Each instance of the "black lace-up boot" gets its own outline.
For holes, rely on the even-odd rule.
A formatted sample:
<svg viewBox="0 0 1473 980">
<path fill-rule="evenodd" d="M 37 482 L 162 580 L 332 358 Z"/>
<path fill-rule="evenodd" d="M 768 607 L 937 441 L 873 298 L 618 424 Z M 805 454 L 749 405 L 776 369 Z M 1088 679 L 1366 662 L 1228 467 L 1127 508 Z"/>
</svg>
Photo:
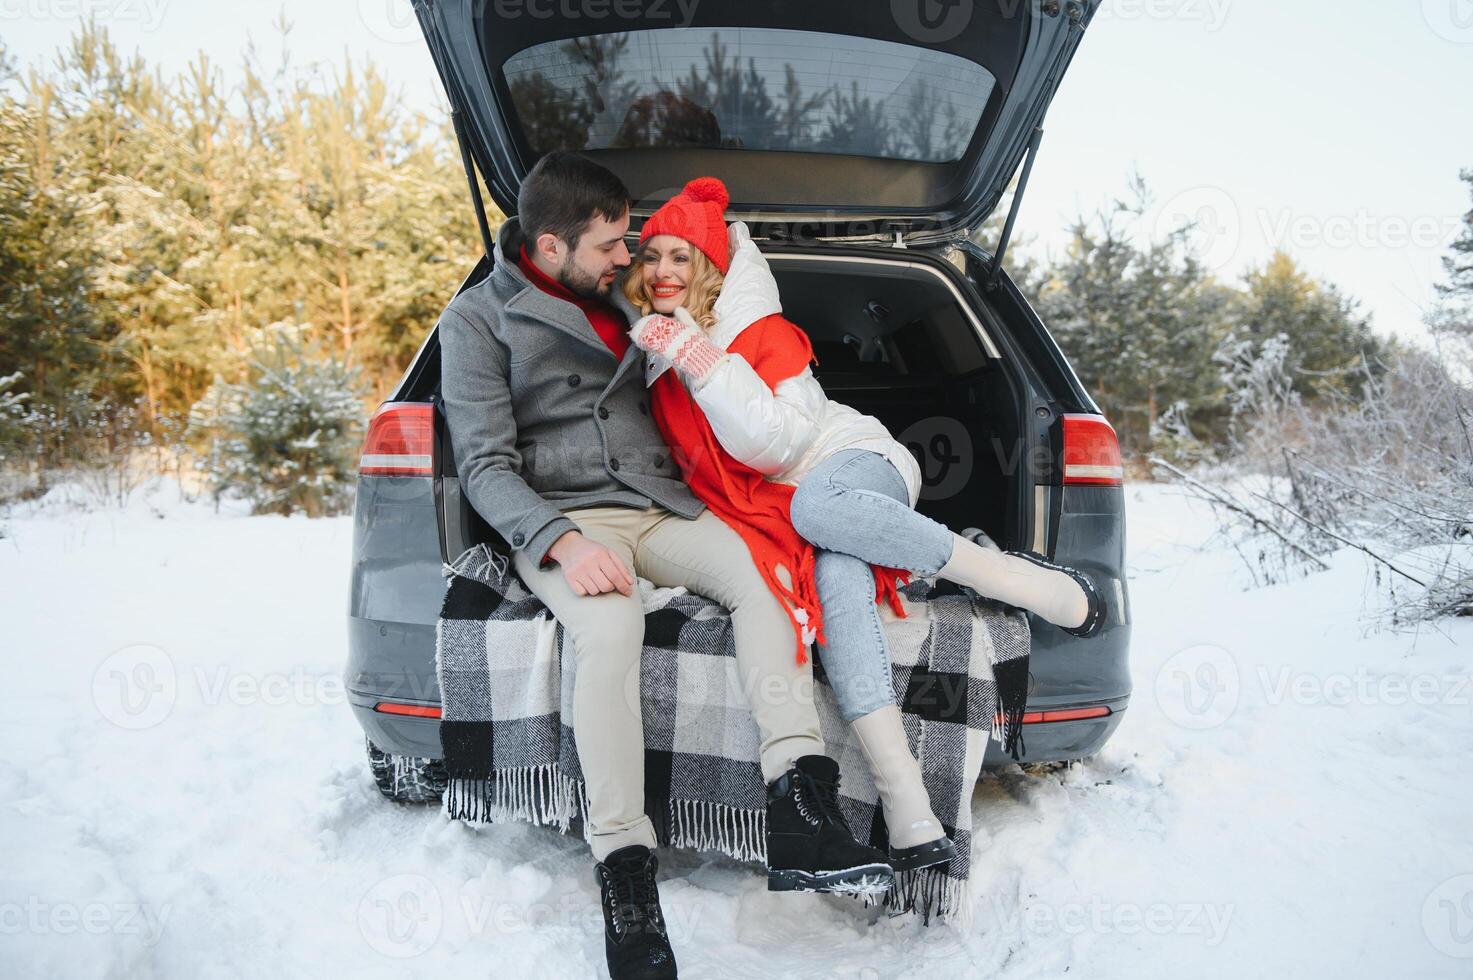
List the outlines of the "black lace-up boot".
<svg viewBox="0 0 1473 980">
<path fill-rule="evenodd" d="M 600 887 L 605 925 L 606 958 L 611 980 L 674 980 L 677 976 L 676 960 L 669 942 L 656 888 L 657 860 L 648 847 L 632 845 L 614 851 L 596 866 L 596 877 Z"/>
<path fill-rule="evenodd" d="M 835 761 L 824 756 L 812 755 L 799 758 L 791 769 L 767 787 L 767 848 L 770 891 L 790 890 L 878 895 L 889 888 L 893 879 L 893 870 L 883 852 L 858 843 L 840 810 L 838 799 L 839 767 Z"/>
</svg>

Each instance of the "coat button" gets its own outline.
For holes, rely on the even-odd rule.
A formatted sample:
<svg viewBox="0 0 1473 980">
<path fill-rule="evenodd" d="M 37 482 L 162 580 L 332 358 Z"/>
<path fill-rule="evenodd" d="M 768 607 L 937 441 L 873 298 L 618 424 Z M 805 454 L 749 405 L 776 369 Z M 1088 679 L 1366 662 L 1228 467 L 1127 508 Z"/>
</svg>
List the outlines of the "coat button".
<svg viewBox="0 0 1473 980">
<path fill-rule="evenodd" d="M 523 533 L 515 533 L 512 540 L 512 544 L 517 547 L 521 546 L 525 543 L 525 539 Z"/>
<path fill-rule="evenodd" d="M 605 420 L 609 418 L 610 414 L 609 410 L 605 407 L 600 406 L 597 412 L 599 418 Z"/>
<path fill-rule="evenodd" d="M 572 374 L 567 377 L 567 382 L 570 387 L 578 387 L 581 383 L 581 377 L 577 374 Z"/>
<path fill-rule="evenodd" d="M 648 404 L 645 402 L 641 402 L 639 406 L 639 410 L 642 415 L 649 415 Z"/>
<path fill-rule="evenodd" d="M 663 468 L 666 463 L 666 458 L 663 456 L 659 456 L 656 460 L 655 464 L 657 468 Z"/>
<path fill-rule="evenodd" d="M 612 459 L 609 464 L 610 469 L 617 472 L 620 468 L 620 464 L 618 459 Z"/>
</svg>

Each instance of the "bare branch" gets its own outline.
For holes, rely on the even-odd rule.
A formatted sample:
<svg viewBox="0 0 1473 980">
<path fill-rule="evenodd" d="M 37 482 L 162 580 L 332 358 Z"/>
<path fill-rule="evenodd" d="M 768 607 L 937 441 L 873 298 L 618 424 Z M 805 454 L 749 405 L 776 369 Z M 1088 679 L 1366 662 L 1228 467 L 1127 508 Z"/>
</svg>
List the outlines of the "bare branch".
<svg viewBox="0 0 1473 980">
<path fill-rule="evenodd" d="M 1157 457 L 1149 457 L 1149 462 L 1168 470 L 1184 482 L 1212 501 L 1250 521 L 1254 526 L 1266 531 L 1278 538 L 1289 548 L 1315 564 L 1322 570 L 1328 570 L 1329 566 L 1320 558 L 1287 537 L 1270 521 L 1253 512 L 1225 495 L 1207 486 L 1168 462 Z"/>
<path fill-rule="evenodd" d="M 1330 538 L 1363 552 L 1392 571 L 1426 589 L 1428 584 L 1399 568 L 1389 560 L 1371 550 L 1365 546 L 1336 534 L 1285 505 L 1256 491 L 1253 495 L 1276 507 L 1280 508 L 1291 516 Z"/>
</svg>

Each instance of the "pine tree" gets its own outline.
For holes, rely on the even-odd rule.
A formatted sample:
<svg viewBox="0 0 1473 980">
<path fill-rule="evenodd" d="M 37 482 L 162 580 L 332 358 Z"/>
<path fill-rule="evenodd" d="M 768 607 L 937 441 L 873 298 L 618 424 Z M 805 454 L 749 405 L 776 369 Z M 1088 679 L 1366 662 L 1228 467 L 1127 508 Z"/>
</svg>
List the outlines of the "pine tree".
<svg viewBox="0 0 1473 980">
<path fill-rule="evenodd" d="M 780 106 L 776 109 L 775 134 L 778 147 L 786 149 L 807 147 L 811 141 L 815 113 L 819 111 L 827 98 L 827 92 L 819 92 L 805 95 L 796 71 L 790 63 L 784 66 L 784 82 Z"/>
<path fill-rule="evenodd" d="M 1451 246 L 1451 254 L 1443 258 L 1443 265 L 1449 282 L 1439 286 L 1439 290 L 1443 295 L 1454 296 L 1473 300 L 1473 208 L 1464 215 L 1461 234 Z M 1461 172 L 1460 177 L 1468 186 L 1469 193 L 1473 196 L 1473 167 Z"/>
<path fill-rule="evenodd" d="M 1439 343 L 1446 340 L 1457 346 L 1456 352 L 1464 361 L 1464 368 L 1473 369 L 1473 208 L 1464 215 L 1462 230 L 1450 248 L 1450 253 L 1442 259 L 1447 281 L 1438 285 L 1439 301 L 1428 317 L 1428 323 Z M 1473 167 L 1461 172 L 1461 179 L 1467 184 L 1469 192 L 1473 196 Z"/>
<path fill-rule="evenodd" d="M 1287 340 L 1284 369 L 1299 394 L 1311 400 L 1336 392 L 1355 395 L 1367 378 L 1365 367 L 1376 365 L 1381 347 L 1365 318 L 1358 316 L 1354 303 L 1333 286 L 1313 279 L 1301 270 L 1287 253 L 1279 251 L 1262 268 L 1252 269 L 1246 276 L 1240 311 L 1241 335 L 1258 343 L 1280 335 Z"/>
<path fill-rule="evenodd" d="M 277 232 L 290 251 L 278 259 L 297 276 L 292 284 L 295 319 L 313 324 L 317 336 L 347 364 L 361 363 L 376 374 L 379 395 L 400 371 L 469 266 L 472 243 L 478 240 L 459 168 L 443 148 L 455 145 L 445 129 L 429 130 L 422 119 L 405 117 L 375 69 L 347 69 L 326 92 L 299 90 L 286 94 L 280 134 L 285 146 L 285 170 L 293 187 L 278 187 L 274 200 L 277 217 L 288 216 L 293 227 Z"/>
<path fill-rule="evenodd" d="M 35 430 L 37 419 L 27 403 L 31 398 L 31 393 L 18 390 L 18 384 L 23 377 L 19 371 L 0 378 L 0 463 L 4 463 L 11 454 L 26 449 Z"/>
<path fill-rule="evenodd" d="M 1231 328 L 1234 292 L 1211 277 L 1185 248 L 1182 233 L 1138 247 L 1125 232 L 1122 217 L 1138 218 L 1145 206 L 1145 195 L 1137 194 L 1137 201 L 1074 223 L 1063 261 L 1050 263 L 1046 278 L 1035 286 L 1040 313 L 1085 384 L 1115 426 L 1127 451 L 1141 454 L 1153 450 L 1152 433 L 1161 429 L 1157 421 L 1169 410 L 1210 439 L 1225 425 L 1225 391 L 1213 356 Z"/>
<path fill-rule="evenodd" d="M 718 35 L 713 33 L 711 43 L 704 51 L 704 64 L 691 66 L 686 77 L 678 82 L 677 93 L 685 104 L 699 107 L 713 115 L 713 124 L 719 124 L 720 145 L 766 149 L 773 146 L 778 126 L 777 108 L 766 90 L 766 78 L 756 70 L 755 59 L 750 59 L 744 71 L 738 58 L 730 55 L 728 46 L 723 45 Z"/>
<path fill-rule="evenodd" d="M 510 83 L 511 94 L 526 142 L 538 156 L 555 151 L 577 151 L 585 148 L 593 115 L 592 106 L 570 100 L 567 93 L 539 71 L 529 73 L 517 75 Z M 615 145 L 624 146 L 648 145 L 648 137 L 642 141 L 632 132 L 622 132 Z"/>
<path fill-rule="evenodd" d="M 89 234 L 88 190 L 55 148 L 51 126 L 52 94 L 46 87 L 33 88 L 28 103 L 0 99 L 0 325 L 0 374 L 22 373 L 35 408 L 60 411 L 75 394 L 117 388 L 110 369 L 115 330 L 99 316 L 91 300 L 91 279 L 99 260 Z"/>
<path fill-rule="evenodd" d="M 883 105 L 868 96 L 862 96 L 856 79 L 847 94 L 835 86 L 829 93 L 830 107 L 825 129 L 819 138 L 818 147 L 826 152 L 874 156 L 889 156 L 895 154 L 895 135 L 886 116 Z"/>
<path fill-rule="evenodd" d="M 198 458 L 217 495 L 235 491 L 251 502 L 254 513 L 290 514 L 300 512 L 312 517 L 341 513 L 351 507 L 362 415 L 356 372 L 310 348 L 300 328 L 276 323 L 262 332 L 249 360 L 249 379 L 241 384 L 218 380 L 191 412 L 191 436 L 208 444 Z"/>
</svg>

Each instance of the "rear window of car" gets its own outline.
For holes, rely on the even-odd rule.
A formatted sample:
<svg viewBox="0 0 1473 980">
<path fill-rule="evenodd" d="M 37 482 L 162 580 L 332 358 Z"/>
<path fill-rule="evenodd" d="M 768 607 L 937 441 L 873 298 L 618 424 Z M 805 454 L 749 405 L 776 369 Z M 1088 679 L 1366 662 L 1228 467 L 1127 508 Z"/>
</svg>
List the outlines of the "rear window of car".
<svg viewBox="0 0 1473 980">
<path fill-rule="evenodd" d="M 524 141 L 535 156 L 551 151 L 655 147 L 693 147 L 826 153 L 940 163 L 956 161 L 964 154 L 997 82 L 978 64 L 951 54 L 887 41 L 775 28 L 669 28 L 553 41 L 522 50 L 504 62 L 503 71 Z"/>
</svg>

